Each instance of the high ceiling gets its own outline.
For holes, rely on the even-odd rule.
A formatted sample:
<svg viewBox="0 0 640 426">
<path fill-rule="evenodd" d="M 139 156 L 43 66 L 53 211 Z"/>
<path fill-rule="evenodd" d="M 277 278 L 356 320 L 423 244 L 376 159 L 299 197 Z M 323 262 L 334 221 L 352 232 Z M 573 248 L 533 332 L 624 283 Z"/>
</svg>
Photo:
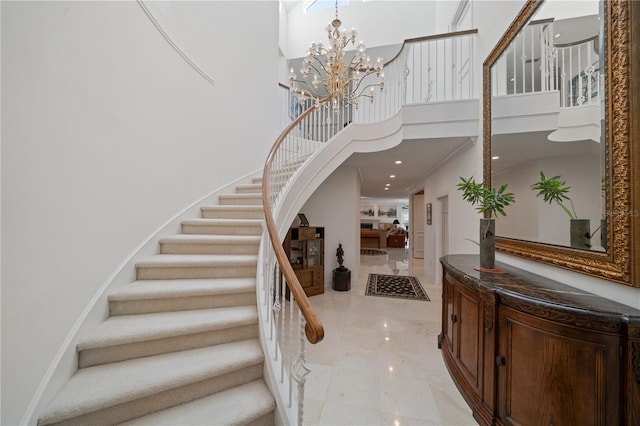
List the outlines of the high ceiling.
<svg viewBox="0 0 640 426">
<path fill-rule="evenodd" d="M 419 186 L 426 176 L 431 172 L 441 163 L 463 146 L 470 138 L 447 138 L 406 140 L 393 149 L 372 153 L 363 153 L 353 154 L 343 165 L 350 167 L 354 167 L 359 170 L 361 181 L 361 196 L 375 198 L 408 199 L 412 192 L 422 190 Z M 395 160 L 401 160 L 403 164 L 395 164 Z M 390 178 L 392 174 L 396 178 Z M 386 184 L 391 184 L 387 188 Z"/>
</svg>

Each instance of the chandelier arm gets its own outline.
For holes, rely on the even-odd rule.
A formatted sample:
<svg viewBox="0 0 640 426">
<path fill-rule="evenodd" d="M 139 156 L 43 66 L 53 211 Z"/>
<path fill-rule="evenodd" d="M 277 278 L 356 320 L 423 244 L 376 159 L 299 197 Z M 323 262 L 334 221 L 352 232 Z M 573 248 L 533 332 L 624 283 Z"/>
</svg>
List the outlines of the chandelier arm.
<svg viewBox="0 0 640 426">
<path fill-rule="evenodd" d="M 307 97 L 314 100 L 315 101 L 321 101 L 321 98 L 317 95 L 312 92 L 299 89 L 291 89 L 291 92 L 295 94 L 302 95 L 303 97 Z"/>
<path fill-rule="evenodd" d="M 363 87 L 358 95 L 353 97 L 354 98 L 360 97 L 362 96 L 371 97 L 371 95 L 366 95 L 364 94 L 366 90 L 370 87 L 378 87 L 381 85 L 379 84 L 368 84 L 367 86 Z M 358 87 L 356 87 L 352 92 L 352 93 L 356 93 L 358 89 Z"/>
<path fill-rule="evenodd" d="M 327 69 L 322 62 L 318 60 L 318 61 L 314 61 L 314 63 L 308 65 L 315 71 L 315 74 L 319 77 L 320 81 L 323 81 L 321 76 L 322 74 L 321 72 L 314 64 L 317 62 L 325 73 L 328 73 Z"/>
<path fill-rule="evenodd" d="M 364 80 L 366 78 L 371 75 L 375 74 L 375 71 L 370 71 L 363 75 L 360 79 L 357 84 L 353 89 L 352 92 L 357 92 L 355 91 L 359 90 L 360 86 Z M 368 87 L 373 86 L 379 86 L 380 84 L 378 83 L 376 84 L 370 84 L 363 88 L 361 89 L 364 90 Z M 350 77 L 348 81 L 349 84 L 353 82 L 353 77 Z"/>
</svg>

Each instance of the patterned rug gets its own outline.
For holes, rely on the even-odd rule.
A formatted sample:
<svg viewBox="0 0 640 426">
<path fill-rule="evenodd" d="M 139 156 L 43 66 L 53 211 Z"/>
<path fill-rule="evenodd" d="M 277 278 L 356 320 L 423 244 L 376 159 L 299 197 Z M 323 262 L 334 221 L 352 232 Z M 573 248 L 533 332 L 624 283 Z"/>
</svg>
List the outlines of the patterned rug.
<svg viewBox="0 0 640 426">
<path fill-rule="evenodd" d="M 360 252 L 361 255 L 385 255 L 388 253 L 384 250 L 376 249 L 361 249 Z"/>
<path fill-rule="evenodd" d="M 412 300 L 418 300 L 431 301 L 422 287 L 418 279 L 413 276 L 405 276 L 378 274 L 369 274 L 365 295 L 375 296 L 390 297 Z"/>
</svg>

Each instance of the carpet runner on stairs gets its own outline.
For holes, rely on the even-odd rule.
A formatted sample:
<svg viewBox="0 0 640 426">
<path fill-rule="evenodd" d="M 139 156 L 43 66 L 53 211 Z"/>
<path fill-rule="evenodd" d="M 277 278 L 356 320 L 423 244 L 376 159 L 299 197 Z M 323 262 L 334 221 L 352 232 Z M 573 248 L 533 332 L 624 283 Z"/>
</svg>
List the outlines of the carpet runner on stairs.
<svg viewBox="0 0 640 426">
<path fill-rule="evenodd" d="M 263 215 L 260 178 L 251 184 L 238 186 L 235 194 L 219 196 L 220 205 L 201 207 L 202 218 L 183 220 L 182 234 L 164 238 L 160 242 L 160 254 L 137 263 L 137 280 L 109 295 L 109 318 L 77 343 L 79 369 L 39 416 L 38 424 L 91 425 L 125 424 L 130 425 L 213 425 L 225 424 L 272 425 L 274 421 L 275 400 L 262 379 L 264 356 L 258 338 L 258 316 L 256 304 L 256 273 Z"/>
</svg>

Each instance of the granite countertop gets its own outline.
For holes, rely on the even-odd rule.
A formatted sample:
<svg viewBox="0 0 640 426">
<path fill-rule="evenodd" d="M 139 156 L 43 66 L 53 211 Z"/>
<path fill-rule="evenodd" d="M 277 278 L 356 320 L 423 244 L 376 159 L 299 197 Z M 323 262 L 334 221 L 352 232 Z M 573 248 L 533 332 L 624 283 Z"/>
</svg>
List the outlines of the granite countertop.
<svg viewBox="0 0 640 426">
<path fill-rule="evenodd" d="M 636 322 L 640 321 L 640 310 L 610 300 L 594 294 L 500 262 L 496 262 L 496 268 L 504 270 L 507 274 L 498 274 L 482 272 L 473 269 L 479 265 L 479 255 L 446 255 L 439 260 L 443 265 L 448 266 L 452 274 L 459 280 L 474 284 L 501 295 L 527 300 L 527 302 L 545 306 L 553 305 L 560 310 L 577 311 L 585 311 L 591 315 L 623 317 L 624 322 L 628 322 L 630 316 Z"/>
</svg>

